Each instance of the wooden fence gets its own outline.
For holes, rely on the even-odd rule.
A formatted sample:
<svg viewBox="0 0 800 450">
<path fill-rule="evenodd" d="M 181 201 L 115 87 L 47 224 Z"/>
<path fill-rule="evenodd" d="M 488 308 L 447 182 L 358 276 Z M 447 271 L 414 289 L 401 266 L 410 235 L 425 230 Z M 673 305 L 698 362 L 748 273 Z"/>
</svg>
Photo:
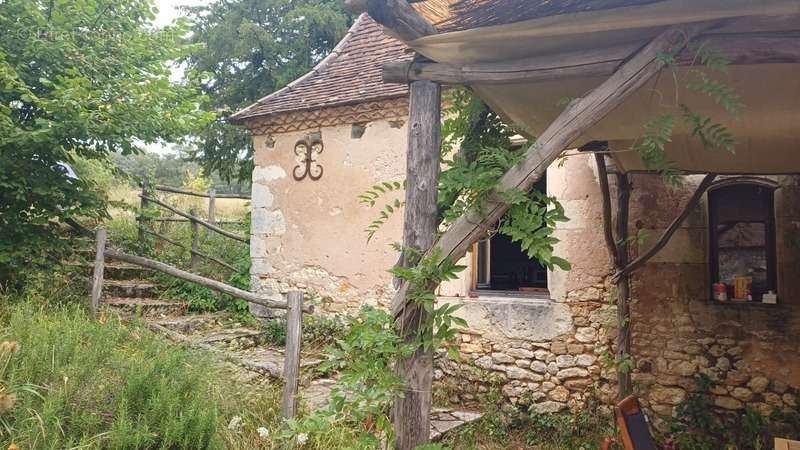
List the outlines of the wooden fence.
<svg viewBox="0 0 800 450">
<path fill-rule="evenodd" d="M 108 248 L 106 230 L 100 226 L 96 232 L 96 251 L 91 290 L 91 306 L 96 311 L 101 306 L 104 277 L 105 259 L 116 260 L 164 273 L 249 302 L 276 309 L 287 310 L 287 332 L 283 372 L 284 384 L 282 404 L 283 416 L 288 419 L 293 418 L 297 411 L 297 393 L 299 385 L 303 313 L 313 313 L 313 305 L 303 306 L 303 293 L 299 291 L 290 291 L 284 301 L 269 299 L 224 283 L 182 270 L 159 261 L 126 253 Z"/>
<path fill-rule="evenodd" d="M 144 242 L 147 234 L 188 251 L 191 255 L 191 271 L 197 273 L 201 258 L 208 260 L 235 272 L 239 270 L 233 266 L 219 259 L 203 253 L 199 250 L 200 244 L 200 226 L 226 237 L 244 243 L 249 243 L 249 238 L 223 229 L 217 224 L 240 223 L 235 221 L 216 221 L 216 198 L 250 199 L 250 196 L 238 194 L 219 194 L 213 189 L 206 193 L 198 192 L 160 185 L 151 186 L 146 180 L 142 184 L 142 191 L 140 195 L 140 209 L 138 217 L 139 241 Z M 157 191 L 190 196 L 208 198 L 208 219 L 204 220 L 200 217 L 195 209 L 185 212 L 158 199 L 154 195 Z M 147 227 L 147 223 L 151 221 L 160 222 L 186 222 L 190 224 L 192 241 L 190 248 Z M 156 205 L 169 211 L 178 217 L 147 217 L 145 212 L 151 204 Z"/>
</svg>

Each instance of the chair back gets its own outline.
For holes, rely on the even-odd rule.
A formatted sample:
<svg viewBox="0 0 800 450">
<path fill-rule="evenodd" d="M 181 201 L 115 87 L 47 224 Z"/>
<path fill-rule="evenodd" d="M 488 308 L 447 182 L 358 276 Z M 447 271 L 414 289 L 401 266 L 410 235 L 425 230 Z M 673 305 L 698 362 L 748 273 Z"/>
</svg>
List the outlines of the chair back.
<svg viewBox="0 0 800 450">
<path fill-rule="evenodd" d="M 615 416 L 622 440 L 626 450 L 659 450 L 650 432 L 649 421 L 641 408 L 637 398 L 631 395 L 620 402 L 615 408 Z"/>
</svg>

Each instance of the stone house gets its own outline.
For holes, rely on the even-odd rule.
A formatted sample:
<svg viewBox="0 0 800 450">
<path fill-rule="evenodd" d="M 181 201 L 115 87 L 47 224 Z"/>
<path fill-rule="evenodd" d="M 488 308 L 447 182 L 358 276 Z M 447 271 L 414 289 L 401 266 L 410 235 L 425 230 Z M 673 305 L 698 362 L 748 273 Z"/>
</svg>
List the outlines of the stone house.
<svg viewBox="0 0 800 450">
<path fill-rule="evenodd" d="M 279 296 L 292 287 L 306 290 L 323 313 L 353 313 L 363 304 L 388 305 L 394 292 L 388 270 L 398 259 L 390 244 L 400 239 L 403 219 L 395 213 L 368 243 L 364 232 L 379 212 L 360 204 L 358 196 L 375 184 L 404 179 L 408 110 L 408 87 L 381 81 L 381 64 L 412 60 L 412 54 L 405 44 L 389 36 L 368 15 L 361 15 L 334 51 L 305 76 L 234 115 L 231 120 L 252 130 L 255 149 L 251 237 L 252 285 L 261 294 Z M 781 153 L 792 162 L 751 159 L 738 166 L 715 155 L 701 162 L 722 167 L 721 174 L 664 248 L 633 276 L 632 351 L 635 363 L 633 378 L 643 404 L 659 415 L 669 415 L 694 387 L 693 375 L 701 371 L 719 382 L 714 391 L 717 407 L 731 411 L 749 407 L 765 412 L 795 406 L 800 385 L 800 196 L 799 158 L 794 153 Z M 443 399 L 463 403 L 477 402 L 494 382 L 510 403 L 528 405 L 545 413 L 580 406 L 590 394 L 610 402 L 615 390 L 615 374 L 604 367 L 603 356 L 615 338 L 616 308 L 610 304 L 613 269 L 603 235 L 602 201 L 594 155 L 574 152 L 550 166 L 537 187 L 560 200 L 570 220 L 558 226 L 556 253 L 572 263 L 572 271 L 549 270 L 526 257 L 518 246 L 500 234 L 488 235 L 460 262 L 467 267 L 459 279 L 438 288 L 439 301 L 462 304 L 461 313 L 471 326 L 460 335 L 461 361 L 438 358 L 435 376 Z M 618 170 L 629 171 L 632 185 L 630 232 L 638 237 L 632 256 L 645 251 L 681 210 L 702 176 L 686 174 L 684 187 L 670 186 L 627 154 L 614 160 Z M 750 276 L 752 302 L 714 302 L 712 284 Z M 766 95 L 779 111 L 789 99 L 744 89 L 745 104 L 761 107 L 752 97 Z M 445 41 L 439 48 L 431 41 L 414 48 L 438 57 L 459 44 Z M 555 88 L 546 101 L 526 93 L 520 97 L 534 104 L 554 104 L 563 91 Z M 797 64 L 776 64 L 770 77 L 785 77 Z M 515 102 L 505 115 L 529 123 Z M 499 87 L 487 96 L 499 102 L 512 95 Z M 629 107 L 613 120 L 619 121 L 641 112 Z M 761 300 L 768 290 L 777 294 L 776 305 Z M 800 84 L 789 85 L 794 101 L 800 100 Z M 785 107 L 785 115 L 799 120 L 798 108 Z M 744 152 L 751 151 L 759 141 L 753 138 Z M 607 127 L 592 134 L 613 135 Z M 757 175 L 741 168 L 758 166 Z M 441 19 L 442 28 L 457 26 Z M 683 162 L 693 155 L 676 155 Z"/>
</svg>

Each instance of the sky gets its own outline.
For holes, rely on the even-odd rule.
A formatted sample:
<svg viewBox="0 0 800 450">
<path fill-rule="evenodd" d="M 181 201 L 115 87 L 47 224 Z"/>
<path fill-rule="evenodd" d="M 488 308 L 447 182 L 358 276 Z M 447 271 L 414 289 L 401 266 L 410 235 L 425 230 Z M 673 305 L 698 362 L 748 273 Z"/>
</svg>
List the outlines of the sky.
<svg viewBox="0 0 800 450">
<path fill-rule="evenodd" d="M 210 3 L 213 0 L 154 0 L 159 12 L 153 24 L 160 27 L 167 25 L 180 15 L 179 6 L 196 6 Z M 174 150 L 170 144 L 164 143 L 147 144 L 145 147 L 148 152 L 152 152 L 162 154 L 174 153 Z M 174 75 L 179 76 L 182 71 L 178 66 Z"/>
</svg>

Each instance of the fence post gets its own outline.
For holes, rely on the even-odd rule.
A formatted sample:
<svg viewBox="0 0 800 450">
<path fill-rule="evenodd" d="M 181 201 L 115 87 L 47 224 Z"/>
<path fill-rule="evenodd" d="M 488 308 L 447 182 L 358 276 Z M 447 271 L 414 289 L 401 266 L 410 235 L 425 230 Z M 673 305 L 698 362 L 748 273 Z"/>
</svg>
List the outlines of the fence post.
<svg viewBox="0 0 800 450">
<path fill-rule="evenodd" d="M 199 224 L 195 219 L 190 219 L 191 223 L 191 235 L 192 239 L 191 250 L 191 270 L 193 273 L 197 273 L 199 269 L 199 263 L 200 258 L 198 254 L 199 250 Z M 190 211 L 190 216 L 197 217 L 196 211 L 193 207 Z"/>
<path fill-rule="evenodd" d="M 287 294 L 287 325 L 284 368 L 284 386 L 282 404 L 282 411 L 284 419 L 292 419 L 296 415 L 297 405 L 297 394 L 299 382 L 300 360 L 300 356 L 302 333 L 302 322 L 303 292 L 299 291 L 292 291 Z"/>
<path fill-rule="evenodd" d="M 208 222 L 212 224 L 216 224 L 215 216 L 216 204 L 215 206 L 216 195 L 216 191 L 213 187 L 209 191 L 208 221 Z"/>
<path fill-rule="evenodd" d="M 91 290 L 91 304 L 93 311 L 97 311 L 99 307 L 103 289 L 104 271 L 104 258 L 107 234 L 105 229 L 102 227 L 98 227 L 96 234 L 96 253 Z"/>
<path fill-rule="evenodd" d="M 140 198 L 140 207 L 138 219 L 138 222 L 140 226 L 138 233 L 138 241 L 141 245 L 145 243 L 146 236 L 144 230 L 141 228 L 145 226 L 146 220 L 144 216 L 145 211 L 147 208 L 149 203 L 147 199 L 145 198 L 149 196 L 149 182 L 147 178 L 144 178 L 142 182 L 142 195 Z"/>
</svg>

